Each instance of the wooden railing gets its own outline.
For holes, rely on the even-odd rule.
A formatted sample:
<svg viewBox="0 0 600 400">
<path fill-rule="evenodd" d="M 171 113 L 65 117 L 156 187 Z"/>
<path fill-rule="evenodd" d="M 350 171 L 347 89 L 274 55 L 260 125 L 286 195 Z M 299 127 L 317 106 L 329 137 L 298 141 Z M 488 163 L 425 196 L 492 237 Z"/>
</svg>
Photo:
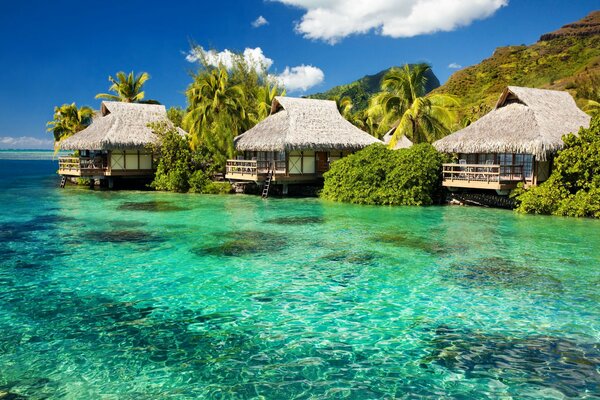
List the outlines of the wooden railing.
<svg viewBox="0 0 600 400">
<path fill-rule="evenodd" d="M 275 170 L 275 174 L 286 174 L 286 162 L 283 160 L 274 161 L 266 160 L 227 160 L 226 165 L 226 174 L 250 175 L 267 174 L 273 166 L 274 162 Z"/>
<path fill-rule="evenodd" d="M 443 164 L 443 180 L 448 181 L 460 180 L 467 181 L 488 182 L 524 181 L 523 165 L 509 165 L 487 164 L 458 164 L 450 163 L 448 164 Z"/>
<path fill-rule="evenodd" d="M 105 171 L 107 168 L 107 164 L 105 159 L 100 157 L 59 157 L 59 170 L 77 172 L 75 171 L 88 172 L 96 172 Z"/>
</svg>

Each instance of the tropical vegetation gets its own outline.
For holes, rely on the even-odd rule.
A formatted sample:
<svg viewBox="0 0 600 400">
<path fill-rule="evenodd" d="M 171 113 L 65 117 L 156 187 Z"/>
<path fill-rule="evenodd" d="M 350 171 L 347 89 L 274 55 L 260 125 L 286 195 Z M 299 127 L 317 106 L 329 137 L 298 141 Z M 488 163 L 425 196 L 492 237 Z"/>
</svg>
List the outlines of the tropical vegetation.
<svg viewBox="0 0 600 400">
<path fill-rule="evenodd" d="M 55 142 L 58 142 L 86 128 L 92 121 L 95 112 L 88 106 L 77 107 L 76 103 L 72 103 L 70 104 L 63 104 L 62 106 L 54 108 L 53 120 L 47 123 L 47 131 L 53 134 Z"/>
<path fill-rule="evenodd" d="M 213 182 L 211 178 L 215 172 L 214 165 L 205 149 L 199 149 L 193 150 L 190 146 L 189 137 L 181 135 L 177 129 L 164 123 L 158 123 L 151 126 L 159 137 L 159 141 L 152 149 L 157 158 L 157 169 L 151 187 L 157 190 L 180 192 L 209 193 L 218 194 L 231 192 L 231 185 L 227 182 Z"/>
<path fill-rule="evenodd" d="M 566 216 L 600 218 L 600 116 L 593 118 L 589 128 L 580 130 L 578 135 L 571 134 L 564 136 L 565 147 L 558 154 L 554 161 L 553 172 L 547 181 L 536 187 L 518 192 L 517 200 L 519 204 L 517 210 L 524 213 L 547 214 Z"/>
<path fill-rule="evenodd" d="M 321 196 L 326 199 L 330 200 L 360 204 L 389 205 L 428 205 L 434 203 L 435 195 L 440 187 L 441 167 L 445 157 L 436 151 L 430 144 L 423 143 L 415 145 L 408 149 L 392 150 L 381 144 L 374 144 L 349 156 L 332 163 L 330 170 L 324 174 L 325 181 Z"/>
<path fill-rule="evenodd" d="M 104 93 L 100 93 L 95 96 L 96 99 L 102 99 L 107 100 L 133 103 L 137 102 L 152 103 L 158 103 L 153 100 L 145 100 L 145 92 L 142 90 L 145 83 L 150 79 L 150 75 L 146 71 L 135 75 L 133 71 L 128 74 L 122 71 L 118 71 L 115 78 L 109 75 L 108 80 L 113 84 L 109 87 L 109 91 L 115 94 Z"/>
<path fill-rule="evenodd" d="M 272 101 L 275 96 L 285 94 L 284 90 L 270 80 L 264 69 L 259 66 L 249 64 L 242 55 L 236 54 L 233 58 L 232 66 L 219 65 L 215 67 L 201 58 L 198 72 L 192 75 L 193 80 L 186 90 L 188 106 L 183 117 L 183 128 L 189 132 L 192 150 L 203 146 L 209 153 L 215 165 L 223 169 L 227 159 L 235 156 L 233 141 L 235 137 L 253 126 L 269 114 Z"/>
</svg>

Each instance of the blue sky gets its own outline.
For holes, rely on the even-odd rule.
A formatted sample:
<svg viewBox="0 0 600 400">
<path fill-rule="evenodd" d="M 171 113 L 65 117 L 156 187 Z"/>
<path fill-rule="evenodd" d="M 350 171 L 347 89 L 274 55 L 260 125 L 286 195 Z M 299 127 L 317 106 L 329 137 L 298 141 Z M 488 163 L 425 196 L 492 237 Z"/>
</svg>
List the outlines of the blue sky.
<svg viewBox="0 0 600 400">
<path fill-rule="evenodd" d="M 158 100 L 167 106 L 185 106 L 184 91 L 196 66 L 185 59 L 192 41 L 208 49 L 243 51 L 248 48 L 272 61 L 269 72 L 297 89 L 287 90 L 290 95 L 319 92 L 395 65 L 425 61 L 430 63 L 442 83 L 456 70 L 449 65 L 469 66 L 490 56 L 496 47 L 517 44 L 532 44 L 542 34 L 579 19 L 598 7 L 597 0 L 346 0 L 319 0 L 171 1 L 162 6 L 149 1 L 129 0 L 95 2 L 58 0 L 52 1 L 3 1 L 0 17 L 0 148 L 51 147 L 50 134 L 45 131 L 45 123 L 52 118 L 53 106 L 72 102 L 97 108 L 101 102 L 93 96 L 108 89 L 108 76 L 120 71 L 147 71 L 152 77 L 146 86 L 147 97 Z M 263 24 L 252 24 L 260 15 L 267 21 Z"/>
</svg>

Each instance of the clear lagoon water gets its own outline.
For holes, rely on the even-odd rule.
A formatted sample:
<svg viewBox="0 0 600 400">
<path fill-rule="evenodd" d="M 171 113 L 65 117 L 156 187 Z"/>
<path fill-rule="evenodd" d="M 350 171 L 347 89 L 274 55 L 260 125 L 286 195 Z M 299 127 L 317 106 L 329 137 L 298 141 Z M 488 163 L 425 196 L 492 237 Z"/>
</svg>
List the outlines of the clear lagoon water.
<svg viewBox="0 0 600 400">
<path fill-rule="evenodd" d="M 262 199 L 250 196 L 213 196 L 59 188 L 55 160 L 0 160 L 0 398 L 133 399 L 240 398 L 293 399 L 456 398 L 460 399 L 509 398 L 600 398 L 600 221 L 519 215 L 503 210 L 455 207 L 372 207 L 329 203 L 314 199 Z"/>
</svg>

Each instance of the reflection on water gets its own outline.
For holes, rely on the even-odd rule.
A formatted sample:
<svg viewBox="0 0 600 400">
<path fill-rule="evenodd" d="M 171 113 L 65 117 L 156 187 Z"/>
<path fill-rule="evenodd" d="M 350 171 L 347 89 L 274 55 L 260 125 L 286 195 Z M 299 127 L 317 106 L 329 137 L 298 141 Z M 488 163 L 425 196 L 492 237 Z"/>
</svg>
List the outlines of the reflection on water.
<svg viewBox="0 0 600 400">
<path fill-rule="evenodd" d="M 24 161 L 22 177 L 0 175 L 0 198 L 0 330 L 0 399 L 49 398 L 411 398 L 583 398 L 599 392 L 600 314 L 597 285 L 600 268 L 600 225 L 598 221 L 522 216 L 499 210 L 444 207 L 415 208 L 369 207 L 327 203 L 314 199 L 270 199 L 242 196 L 198 196 L 143 192 L 117 192 L 59 189 L 54 166 Z"/>
</svg>

